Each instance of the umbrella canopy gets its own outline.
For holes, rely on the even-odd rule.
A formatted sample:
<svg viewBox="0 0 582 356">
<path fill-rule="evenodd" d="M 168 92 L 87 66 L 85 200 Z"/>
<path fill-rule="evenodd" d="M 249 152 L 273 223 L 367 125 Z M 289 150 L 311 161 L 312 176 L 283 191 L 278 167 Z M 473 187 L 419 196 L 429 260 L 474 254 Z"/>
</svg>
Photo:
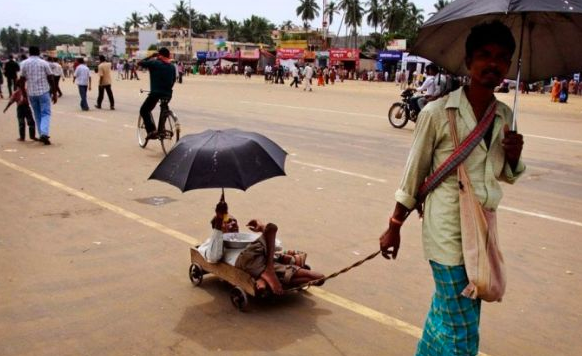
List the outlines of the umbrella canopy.
<svg viewBox="0 0 582 356">
<path fill-rule="evenodd" d="M 287 153 L 278 145 L 264 136 L 257 133 L 243 131 L 236 129 L 218 130 L 208 130 L 198 134 L 184 136 L 156 168 L 149 179 L 154 179 L 169 183 L 184 191 L 207 188 L 234 188 L 244 190 L 257 183 L 272 177 L 285 175 L 284 166 Z"/>
<path fill-rule="evenodd" d="M 499 20 L 511 29 L 518 46 L 507 78 L 516 79 L 520 55 L 522 60 L 521 80 L 531 82 L 549 78 L 556 75 L 570 74 L 580 70 L 582 66 L 582 47 L 578 44 L 582 37 L 582 0 L 455 0 L 432 17 L 422 26 L 416 43 L 411 52 L 431 60 L 451 72 L 460 75 L 466 74 L 464 58 L 466 39 L 473 26 L 481 23 Z"/>
</svg>

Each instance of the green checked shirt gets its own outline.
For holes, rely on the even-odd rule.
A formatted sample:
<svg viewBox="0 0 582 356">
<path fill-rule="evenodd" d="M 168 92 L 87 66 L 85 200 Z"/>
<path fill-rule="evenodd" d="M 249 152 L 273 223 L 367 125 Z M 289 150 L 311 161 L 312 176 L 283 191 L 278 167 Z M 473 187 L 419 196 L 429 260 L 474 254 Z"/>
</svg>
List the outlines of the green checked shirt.
<svg viewBox="0 0 582 356">
<path fill-rule="evenodd" d="M 462 87 L 447 96 L 428 104 L 421 112 L 418 119 L 413 142 L 400 186 L 395 195 L 397 201 L 411 210 L 416 204 L 415 197 L 419 188 L 427 177 L 435 171 L 454 151 L 454 143 L 451 137 L 446 108 L 457 108 L 457 125 L 458 135 L 461 142 L 467 137 L 477 124 L 472 108 Z M 456 173 L 446 178 L 435 190 L 428 195 L 425 201 L 422 238 L 425 258 L 444 265 L 453 266 L 463 264 L 459 204 L 459 187 Z M 526 170 L 521 160 L 514 172 L 507 163 L 501 142 L 504 136 L 504 124 L 511 126 L 513 114 L 508 106 L 498 101 L 490 148 L 488 148 L 483 139 L 464 162 L 476 194 L 483 207 L 496 211 L 502 197 L 502 192 L 499 180 L 512 184 Z"/>
</svg>

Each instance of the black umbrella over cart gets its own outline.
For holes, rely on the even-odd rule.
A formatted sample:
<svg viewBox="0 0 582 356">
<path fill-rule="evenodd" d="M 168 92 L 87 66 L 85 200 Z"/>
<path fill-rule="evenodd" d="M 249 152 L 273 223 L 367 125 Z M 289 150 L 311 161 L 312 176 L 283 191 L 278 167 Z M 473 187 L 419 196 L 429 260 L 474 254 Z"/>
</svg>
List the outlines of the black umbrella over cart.
<svg viewBox="0 0 582 356">
<path fill-rule="evenodd" d="M 518 84 L 522 81 L 530 82 L 547 79 L 553 76 L 571 74 L 582 69 L 582 48 L 580 44 L 582 37 L 582 0 L 455 0 L 428 20 L 421 28 L 412 53 L 431 60 L 438 65 L 457 75 L 467 74 L 463 57 L 465 41 L 472 27 L 481 23 L 499 20 L 511 29 L 518 46 L 507 78 L 518 80 Z M 514 104 L 514 116 L 517 111 L 517 89 Z"/>
<path fill-rule="evenodd" d="M 174 185 L 183 192 L 194 189 L 217 188 L 232 188 L 244 190 L 259 182 L 273 177 L 285 175 L 284 166 L 287 153 L 280 146 L 261 134 L 233 129 L 224 130 L 208 130 L 198 134 L 188 135 L 182 138 L 156 168 L 149 178 L 159 180 Z"/>
</svg>

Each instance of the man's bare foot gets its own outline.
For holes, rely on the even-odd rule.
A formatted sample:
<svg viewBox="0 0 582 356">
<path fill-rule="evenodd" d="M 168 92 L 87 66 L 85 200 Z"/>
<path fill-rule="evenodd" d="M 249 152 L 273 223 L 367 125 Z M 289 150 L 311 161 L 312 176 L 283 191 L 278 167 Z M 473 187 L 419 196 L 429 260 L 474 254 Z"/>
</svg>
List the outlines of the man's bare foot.
<svg viewBox="0 0 582 356">
<path fill-rule="evenodd" d="M 283 293 L 283 289 L 281 284 L 272 268 L 267 268 L 261 275 L 260 277 L 267 283 L 273 292 L 273 293 L 277 295 L 281 295 Z"/>
<path fill-rule="evenodd" d="M 256 281 L 255 285 L 255 289 L 256 287 L 257 292 L 262 292 L 266 290 L 267 288 L 267 283 L 264 279 L 260 278 Z"/>
</svg>

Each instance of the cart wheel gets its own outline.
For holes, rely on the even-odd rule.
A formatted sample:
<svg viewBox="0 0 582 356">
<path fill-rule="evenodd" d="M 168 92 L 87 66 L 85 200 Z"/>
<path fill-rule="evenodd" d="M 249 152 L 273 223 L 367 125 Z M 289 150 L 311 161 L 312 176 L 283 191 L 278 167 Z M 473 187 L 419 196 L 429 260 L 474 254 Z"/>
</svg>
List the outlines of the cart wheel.
<svg viewBox="0 0 582 356">
<path fill-rule="evenodd" d="M 203 277 L 203 271 L 201 267 L 197 264 L 191 264 L 190 268 L 189 269 L 189 277 L 192 283 L 196 286 L 200 285 L 202 283 Z"/>
<path fill-rule="evenodd" d="M 248 298 L 246 293 L 242 288 L 238 287 L 234 287 L 231 291 L 230 299 L 234 307 L 236 308 L 240 311 L 244 311 L 247 309 L 248 303 Z"/>
</svg>

